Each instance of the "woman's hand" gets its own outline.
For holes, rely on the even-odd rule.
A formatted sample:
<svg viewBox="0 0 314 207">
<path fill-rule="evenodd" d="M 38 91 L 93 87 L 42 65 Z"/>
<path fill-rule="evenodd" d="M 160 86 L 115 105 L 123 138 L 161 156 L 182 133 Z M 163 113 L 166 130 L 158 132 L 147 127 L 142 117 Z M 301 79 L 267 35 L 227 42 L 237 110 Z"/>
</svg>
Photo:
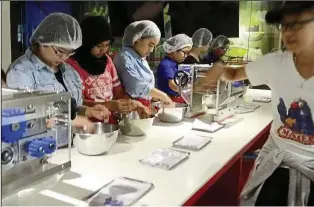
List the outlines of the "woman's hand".
<svg viewBox="0 0 314 207">
<path fill-rule="evenodd" d="M 49 129 L 53 128 L 54 125 L 56 121 L 56 118 L 49 118 L 51 119 L 46 119 L 46 127 Z"/>
<path fill-rule="evenodd" d="M 108 103 L 108 108 L 112 111 L 118 112 L 123 114 L 127 114 L 135 110 L 138 106 L 137 102 L 129 99 L 121 99 L 117 100 L 113 100 Z"/>
<path fill-rule="evenodd" d="M 136 110 L 138 113 L 141 119 L 150 118 L 152 114 L 150 109 L 149 108 L 145 106 L 141 103 L 137 101 L 135 102 L 137 102 L 137 106 Z"/>
<path fill-rule="evenodd" d="M 81 128 L 87 133 L 93 133 L 94 131 L 94 127 L 93 122 L 90 121 L 87 117 L 83 116 L 77 115 L 75 119 L 72 122 L 72 124 L 74 127 Z M 46 127 L 50 129 L 51 127 L 52 129 L 54 125 L 57 120 L 56 118 L 51 118 L 46 120 Z"/>
<path fill-rule="evenodd" d="M 169 105 L 173 103 L 172 99 L 166 94 L 165 94 L 161 97 L 160 101 L 161 99 L 162 104 L 167 105 Z"/>
<path fill-rule="evenodd" d="M 92 107 L 87 107 L 86 111 L 85 112 L 86 117 L 91 118 L 95 118 L 101 120 L 109 120 L 109 115 L 110 117 L 111 113 L 106 106 L 99 104 L 96 105 Z"/>
<path fill-rule="evenodd" d="M 94 127 L 93 121 L 92 123 L 87 117 L 78 115 L 72 122 L 72 124 L 74 127 L 81 128 L 83 129 L 85 133 L 90 133 L 90 134 L 94 132 L 95 128 Z"/>
</svg>

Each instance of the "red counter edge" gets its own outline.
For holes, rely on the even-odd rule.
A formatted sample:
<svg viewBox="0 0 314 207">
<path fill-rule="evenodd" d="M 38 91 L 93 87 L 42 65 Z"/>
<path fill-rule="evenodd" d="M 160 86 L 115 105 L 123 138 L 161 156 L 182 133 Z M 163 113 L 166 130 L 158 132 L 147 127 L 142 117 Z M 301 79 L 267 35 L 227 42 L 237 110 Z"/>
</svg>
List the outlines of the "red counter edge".
<svg viewBox="0 0 314 207">
<path fill-rule="evenodd" d="M 270 131 L 271 123 L 270 123 L 249 143 L 238 153 L 222 168 L 210 179 L 190 198 L 182 205 L 185 206 L 193 206 L 208 190 L 216 181 L 226 173 L 237 160 L 241 158 L 241 156 L 255 144 L 264 134 L 269 132 Z"/>
</svg>

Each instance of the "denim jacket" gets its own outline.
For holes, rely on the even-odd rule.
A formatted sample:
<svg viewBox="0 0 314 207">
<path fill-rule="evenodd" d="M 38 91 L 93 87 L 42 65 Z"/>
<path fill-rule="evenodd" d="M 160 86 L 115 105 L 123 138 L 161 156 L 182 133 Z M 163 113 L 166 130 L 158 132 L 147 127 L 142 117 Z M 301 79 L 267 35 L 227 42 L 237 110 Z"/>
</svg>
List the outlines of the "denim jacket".
<svg viewBox="0 0 314 207">
<path fill-rule="evenodd" d="M 58 81 L 55 77 L 54 73 L 28 48 L 23 56 L 14 61 L 10 66 L 7 73 L 7 84 L 9 88 L 18 89 L 43 90 L 48 91 L 53 91 L 57 92 L 66 91 L 64 87 Z M 60 66 L 65 84 L 68 90 L 76 101 L 78 106 L 81 106 L 83 102 L 82 95 L 82 90 L 83 88 L 81 79 L 78 73 L 77 73 L 69 64 L 65 63 Z"/>
</svg>

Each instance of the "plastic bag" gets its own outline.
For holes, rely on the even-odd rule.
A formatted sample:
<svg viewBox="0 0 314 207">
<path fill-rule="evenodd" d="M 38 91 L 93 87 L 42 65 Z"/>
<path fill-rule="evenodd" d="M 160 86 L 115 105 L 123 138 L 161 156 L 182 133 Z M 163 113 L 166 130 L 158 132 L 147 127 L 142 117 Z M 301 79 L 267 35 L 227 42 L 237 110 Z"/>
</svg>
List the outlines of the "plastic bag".
<svg viewBox="0 0 314 207">
<path fill-rule="evenodd" d="M 269 97 L 256 97 L 258 98 L 254 98 L 253 101 L 254 102 L 267 103 L 271 102 L 271 98 Z"/>
<path fill-rule="evenodd" d="M 184 136 L 177 140 L 173 143 L 173 146 L 176 147 L 182 148 L 190 150 L 199 150 L 206 146 L 208 144 L 209 144 L 212 138 L 212 137 L 203 136 L 199 135 L 189 134 L 191 135 Z"/>
<path fill-rule="evenodd" d="M 168 170 L 174 169 L 173 168 L 178 165 L 189 157 L 190 153 L 176 150 L 168 149 L 158 149 L 145 158 L 144 158 L 139 161 L 143 164 L 148 165 L 152 167 L 160 168 Z"/>
<path fill-rule="evenodd" d="M 235 115 L 231 117 L 224 120 L 220 122 L 219 123 L 224 125 L 226 129 L 227 128 L 228 128 L 244 120 L 243 117 L 242 117 Z"/>
<path fill-rule="evenodd" d="M 141 198 L 155 186 L 151 183 L 124 177 L 122 177 L 114 180 L 109 183 L 99 190 L 100 191 L 89 200 L 89 205 L 92 206 L 127 206 L 131 205 L 136 202 Z"/>
<path fill-rule="evenodd" d="M 206 123 L 197 119 L 195 119 L 193 123 L 192 130 L 202 131 L 206 132 L 213 133 L 225 127 L 223 126 L 225 125 L 220 124 L 216 122 L 208 123 Z"/>
</svg>

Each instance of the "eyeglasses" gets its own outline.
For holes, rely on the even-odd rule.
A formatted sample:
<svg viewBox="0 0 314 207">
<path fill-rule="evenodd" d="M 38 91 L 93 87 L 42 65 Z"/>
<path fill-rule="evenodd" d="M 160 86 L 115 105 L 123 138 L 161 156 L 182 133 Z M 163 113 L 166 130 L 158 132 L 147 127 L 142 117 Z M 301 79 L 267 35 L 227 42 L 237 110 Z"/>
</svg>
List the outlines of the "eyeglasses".
<svg viewBox="0 0 314 207">
<path fill-rule="evenodd" d="M 57 56 L 61 58 L 64 57 L 66 58 L 71 56 L 75 54 L 75 50 L 67 52 L 61 51 L 56 48 L 52 46 L 51 46 Z"/>
<path fill-rule="evenodd" d="M 282 22 L 281 24 L 276 25 L 279 30 L 284 31 L 288 31 L 286 30 L 291 29 L 293 31 L 297 31 L 301 29 L 304 25 L 314 21 L 314 18 L 311 19 L 299 21 L 288 22 L 286 23 Z"/>
<path fill-rule="evenodd" d="M 185 56 L 186 56 L 190 53 L 182 50 L 178 50 L 178 52 L 182 52 L 184 55 Z"/>
</svg>

